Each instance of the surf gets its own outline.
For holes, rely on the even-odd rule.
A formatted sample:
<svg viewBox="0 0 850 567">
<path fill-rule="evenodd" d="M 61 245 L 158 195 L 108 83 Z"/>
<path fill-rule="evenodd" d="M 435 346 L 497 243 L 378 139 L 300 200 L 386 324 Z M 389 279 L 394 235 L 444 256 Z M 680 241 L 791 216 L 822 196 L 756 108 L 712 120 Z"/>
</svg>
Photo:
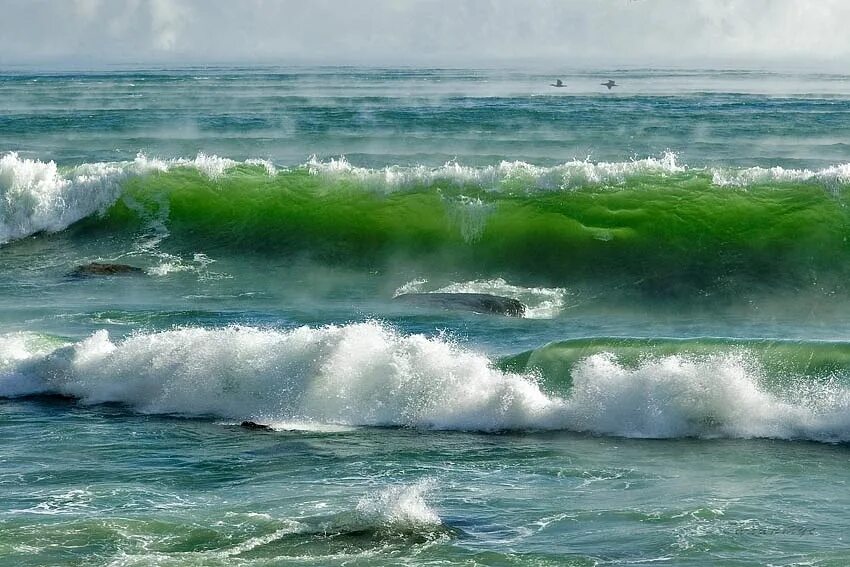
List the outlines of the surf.
<svg viewBox="0 0 850 567">
<path fill-rule="evenodd" d="M 556 343 L 498 361 L 445 337 L 405 333 L 375 321 L 280 330 L 238 326 L 223 328 L 190 328 L 136 333 L 114 342 L 104 330 L 76 342 L 33 334 L 4 335 L 0 340 L 0 396 L 11 398 L 44 394 L 68 396 L 84 404 L 118 403 L 141 413 L 250 420 L 270 424 L 301 423 L 300 429 L 322 430 L 322 425 L 384 427 L 492 432 L 542 430 L 569 431 L 637 438 L 766 438 L 836 442 L 850 442 L 850 344 L 732 339 L 589 339 Z"/>
</svg>

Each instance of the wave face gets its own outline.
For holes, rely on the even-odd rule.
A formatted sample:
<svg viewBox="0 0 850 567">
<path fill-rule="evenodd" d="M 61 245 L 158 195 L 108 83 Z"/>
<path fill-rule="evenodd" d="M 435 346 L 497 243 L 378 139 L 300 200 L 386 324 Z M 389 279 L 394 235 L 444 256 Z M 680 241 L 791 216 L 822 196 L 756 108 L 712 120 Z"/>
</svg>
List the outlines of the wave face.
<svg viewBox="0 0 850 567">
<path fill-rule="evenodd" d="M 818 171 L 771 169 L 710 170 L 679 165 L 673 155 L 619 163 L 570 162 L 556 167 L 541 167 L 519 162 L 504 162 L 495 167 L 473 168 L 453 163 L 437 168 L 395 166 L 382 169 L 358 168 L 343 160 L 311 161 L 297 168 L 280 170 L 263 160 L 236 161 L 211 156 L 165 161 L 138 156 L 134 162 L 87 164 L 66 170 L 7 153 L 0 168 L 0 242 L 22 238 L 40 231 L 59 231 L 78 221 L 73 236 L 81 239 L 104 230 L 130 233 L 158 224 L 173 246 L 264 253 L 379 269 L 408 261 L 424 269 L 447 269 L 474 276 L 509 277 L 517 275 L 560 287 L 596 281 L 639 289 L 652 294 L 734 293 L 757 286 L 843 290 L 850 270 L 850 214 L 845 201 L 850 172 L 845 165 Z"/>
<path fill-rule="evenodd" d="M 842 342 L 816 342 L 764 339 L 750 339 L 746 340 L 717 338 L 679 339 L 657 338 L 587 338 L 557 342 L 502 360 L 502 367 L 518 372 L 539 371 L 547 381 L 556 381 L 550 385 L 555 388 L 569 387 L 572 369 L 581 361 L 600 355 L 612 355 L 624 367 L 635 368 L 648 359 L 659 359 L 671 357 L 681 357 L 697 360 L 718 356 L 745 357 L 762 370 L 776 383 L 783 377 L 814 377 L 822 379 L 829 379 L 850 374 L 850 344 Z"/>
<path fill-rule="evenodd" d="M 0 394 L 7 397 L 47 393 L 71 396 L 85 403 L 119 402 L 141 412 L 213 416 L 226 419 L 360 426 L 391 426 L 459 430 L 566 430 L 630 437 L 761 437 L 831 441 L 850 441 L 850 345 L 819 343 L 615 340 L 577 341 L 558 343 L 493 364 L 488 358 L 440 338 L 406 335 L 376 322 L 281 331 L 242 327 L 219 329 L 190 328 L 136 335 L 114 343 L 103 330 L 82 341 L 48 349 L 38 336 L 8 335 L 0 339 L 0 352 L 16 352 L 0 363 Z"/>
</svg>

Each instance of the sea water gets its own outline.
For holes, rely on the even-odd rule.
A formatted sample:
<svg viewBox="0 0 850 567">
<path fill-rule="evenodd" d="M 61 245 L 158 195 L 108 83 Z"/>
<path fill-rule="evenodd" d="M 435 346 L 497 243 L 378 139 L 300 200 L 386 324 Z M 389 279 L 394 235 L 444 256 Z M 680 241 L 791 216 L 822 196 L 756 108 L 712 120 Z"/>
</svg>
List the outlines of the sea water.
<svg viewBox="0 0 850 567">
<path fill-rule="evenodd" d="M 850 242 L 850 76 L 793 71 L 683 70 L 506 71 L 502 70 L 208 67 L 54 72 L 20 68 L 0 74 L 0 565 L 764 565 L 844 565 L 850 560 L 847 467 L 850 462 Z M 398 294 L 488 293 L 524 302 L 524 317 L 507 317 L 397 301 Z M 141 267 L 143 274 L 76 278 L 73 269 L 95 261 Z M 609 91 L 598 84 L 611 76 L 622 86 Z M 244 420 L 269 426 L 262 430 L 239 427 Z"/>
</svg>

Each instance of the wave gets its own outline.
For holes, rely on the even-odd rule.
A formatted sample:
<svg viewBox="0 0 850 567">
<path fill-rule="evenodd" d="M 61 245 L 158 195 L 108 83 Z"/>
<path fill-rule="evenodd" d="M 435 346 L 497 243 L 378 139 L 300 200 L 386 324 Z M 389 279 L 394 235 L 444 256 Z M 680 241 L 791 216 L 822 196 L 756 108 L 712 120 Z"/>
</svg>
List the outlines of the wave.
<svg viewBox="0 0 850 567">
<path fill-rule="evenodd" d="M 114 343 L 103 330 L 84 340 L 47 349 L 44 337 L 15 335 L 0 337 L 0 353 L 15 351 L 0 365 L 0 395 L 11 397 L 47 393 L 65 395 L 89 404 L 118 402 L 140 412 L 203 416 L 267 422 L 291 422 L 356 426 L 389 426 L 457 430 L 563 430 L 629 437 L 760 437 L 850 442 L 850 344 L 781 342 L 777 341 L 602 339 L 558 343 L 497 362 L 444 338 L 407 335 L 374 321 L 340 326 L 304 327 L 285 331 L 244 327 L 218 329 L 188 328 L 137 334 Z"/>
<path fill-rule="evenodd" d="M 446 429 L 497 429 L 534 426 L 534 415 L 553 402 L 523 376 L 495 370 L 487 358 L 444 341 L 417 335 L 406 336 L 375 322 L 341 326 L 305 327 L 285 332 L 242 327 L 215 330 L 196 328 L 135 335 L 115 344 L 103 330 L 87 339 L 17 364 L 4 372 L 0 393 L 7 396 L 49 392 L 74 397 L 86 403 L 120 402 L 142 412 L 216 416 L 257 421 L 301 421 L 352 425 L 403 426 Z"/>
<path fill-rule="evenodd" d="M 55 162 L 22 158 L 14 151 L 0 157 L 0 244 L 41 232 L 57 232 L 84 218 L 97 214 L 103 214 L 123 194 L 123 184 L 129 177 L 167 171 L 174 168 L 191 168 L 214 180 L 240 164 L 236 161 L 200 153 L 193 159 L 150 159 L 140 153 L 133 162 L 107 162 L 87 163 L 61 170 Z M 270 162 L 253 159 L 243 162 L 248 165 L 261 166 L 272 176 L 277 170 Z"/>
<path fill-rule="evenodd" d="M 116 201 L 121 192 L 120 179 L 125 176 L 124 168 L 118 165 L 102 164 L 87 164 L 61 175 L 55 163 L 18 158 L 13 152 L 0 158 L 0 244 L 25 237 L 40 231 L 58 231 L 98 211 L 103 212 Z"/>
<path fill-rule="evenodd" d="M 309 556 L 312 562 L 337 563 L 341 560 L 370 559 L 379 554 L 394 555 L 401 552 L 410 552 L 411 546 L 425 546 L 454 537 L 462 531 L 444 524 L 436 510 L 427 503 L 428 495 L 438 484 L 430 477 L 412 483 L 388 485 L 363 496 L 352 507 L 330 514 L 311 516 L 300 515 L 296 518 L 275 518 L 268 514 L 252 512 L 227 512 L 228 517 L 247 528 L 243 534 L 212 548 L 187 551 L 180 546 L 161 546 L 157 551 L 146 548 L 120 554 L 120 565 L 185 564 L 189 556 L 195 564 L 214 565 L 241 564 L 247 555 L 253 560 L 266 559 L 268 564 L 279 564 L 289 558 L 300 561 Z M 185 534 L 180 526 L 171 526 L 176 533 L 171 539 L 180 541 Z"/>
<path fill-rule="evenodd" d="M 553 343 L 501 360 L 501 367 L 517 372 L 539 371 L 545 379 L 556 381 L 555 388 L 569 386 L 571 369 L 581 361 L 602 354 L 612 354 L 623 367 L 636 368 L 645 360 L 677 357 L 698 360 L 719 356 L 744 357 L 768 375 L 775 384 L 782 377 L 815 377 L 824 379 L 840 376 L 850 376 L 850 343 L 822 341 L 803 341 L 764 339 L 697 338 L 691 339 L 648 338 L 600 338 L 575 339 Z"/>
<path fill-rule="evenodd" d="M 571 162 L 550 168 L 509 161 L 493 167 L 474 168 L 452 163 L 439 168 L 393 166 L 382 169 L 358 168 L 343 160 L 311 161 L 297 168 L 281 169 L 260 160 L 237 161 L 200 154 L 196 158 L 165 161 L 139 156 L 135 161 L 117 164 L 88 164 L 67 169 L 6 154 L 0 182 L 0 243 L 43 231 L 60 231 L 74 223 L 73 238 L 109 231 L 135 234 L 156 227 L 158 243 L 167 238 L 169 246 L 188 253 L 209 249 L 300 257 L 320 262 L 383 270 L 399 265 L 413 265 L 421 275 L 440 270 L 476 280 L 528 280 L 554 288 L 566 288 L 592 282 L 659 295 L 736 294 L 756 286 L 818 289 L 827 293 L 844 290 L 850 274 L 850 208 L 846 207 L 847 164 L 821 171 L 770 169 L 707 170 L 678 165 L 673 155 L 618 163 Z"/>
</svg>

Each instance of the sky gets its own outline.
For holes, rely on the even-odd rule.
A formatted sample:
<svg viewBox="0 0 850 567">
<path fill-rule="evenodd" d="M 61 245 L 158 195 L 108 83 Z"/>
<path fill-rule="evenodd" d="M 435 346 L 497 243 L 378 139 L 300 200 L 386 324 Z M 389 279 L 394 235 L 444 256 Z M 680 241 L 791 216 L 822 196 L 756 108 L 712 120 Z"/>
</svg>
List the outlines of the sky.
<svg viewBox="0 0 850 567">
<path fill-rule="evenodd" d="M 845 28 L 850 19 L 850 0 L 240 0 L 0 0 L 0 65 L 96 66 L 114 64 L 315 64 L 476 66 L 561 65 L 568 67 L 619 66 L 842 66 L 850 59 L 850 35 Z"/>
</svg>

